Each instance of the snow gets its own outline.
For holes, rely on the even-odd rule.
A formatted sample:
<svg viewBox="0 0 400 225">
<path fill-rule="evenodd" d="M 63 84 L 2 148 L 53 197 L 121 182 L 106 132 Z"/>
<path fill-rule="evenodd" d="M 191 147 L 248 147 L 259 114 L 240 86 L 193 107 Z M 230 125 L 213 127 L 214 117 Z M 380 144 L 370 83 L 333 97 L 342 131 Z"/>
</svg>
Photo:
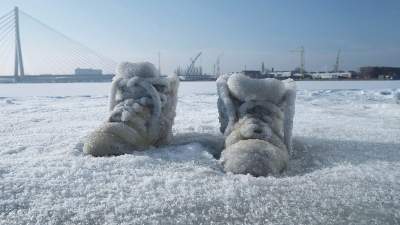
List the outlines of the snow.
<svg viewBox="0 0 400 225">
<path fill-rule="evenodd" d="M 92 157 L 82 154 L 82 146 L 88 134 L 103 122 L 107 116 L 108 92 L 111 84 L 0 84 L 0 91 L 0 190 L 0 224 L 335 224 L 400 224 L 400 104 L 395 103 L 400 89 L 400 82 L 347 82 L 297 82 L 296 112 L 293 130 L 295 156 L 290 160 L 288 171 L 280 177 L 255 178 L 248 175 L 224 174 L 219 162 L 213 158 L 207 145 L 180 140 L 179 145 L 114 157 Z M 213 82 L 181 83 L 174 132 L 179 134 L 193 132 L 219 134 L 216 86 Z"/>
</svg>

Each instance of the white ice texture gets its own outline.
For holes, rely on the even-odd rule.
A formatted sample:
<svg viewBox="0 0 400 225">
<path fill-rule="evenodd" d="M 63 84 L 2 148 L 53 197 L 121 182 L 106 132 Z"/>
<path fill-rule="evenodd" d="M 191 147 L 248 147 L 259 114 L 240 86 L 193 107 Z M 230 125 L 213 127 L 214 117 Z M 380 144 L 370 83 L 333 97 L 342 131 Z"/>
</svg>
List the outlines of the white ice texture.
<svg viewBox="0 0 400 225">
<path fill-rule="evenodd" d="M 293 156 L 289 159 L 288 168 L 279 176 L 257 177 L 224 173 L 218 161 L 208 152 L 220 143 L 216 140 L 195 142 L 201 132 L 203 140 L 211 140 L 219 134 L 218 111 L 216 106 L 218 97 L 214 82 L 180 82 L 179 101 L 173 131 L 177 139 L 173 146 L 110 157 L 93 157 L 83 153 L 82 147 L 86 137 L 108 117 L 109 83 L 39 84 L 0 84 L 0 225 L 46 224 L 175 224 L 280 224 L 285 225 L 312 224 L 372 224 L 387 225 L 400 224 L 400 105 L 395 102 L 395 95 L 400 89 L 399 81 L 312 81 L 308 82 L 297 82 L 296 113 L 293 128 Z"/>
<path fill-rule="evenodd" d="M 218 101 L 219 117 L 221 125 L 221 132 L 223 132 L 226 138 L 225 143 L 225 148 L 222 153 L 221 161 L 225 171 L 237 174 L 251 174 L 255 176 L 259 176 L 276 175 L 282 172 L 287 166 L 292 146 L 292 132 L 295 107 L 296 88 L 294 80 L 289 79 L 282 81 L 271 78 L 261 79 L 253 79 L 248 77 L 241 73 L 221 76 L 217 81 L 217 85 L 219 97 Z"/>
<path fill-rule="evenodd" d="M 85 153 L 97 156 L 118 155 L 135 151 L 147 149 L 152 146 L 160 146 L 171 143 L 172 137 L 172 127 L 175 115 L 177 100 L 177 91 L 179 82 L 176 76 L 171 78 L 160 77 L 159 73 L 153 64 L 147 62 L 137 63 L 123 62 L 118 66 L 116 75 L 113 80 L 111 87 L 109 106 L 110 114 L 107 121 L 92 133 L 83 147 Z"/>
<path fill-rule="evenodd" d="M 394 97 L 396 102 L 399 104 L 400 104 L 400 90 L 397 90 L 395 93 Z"/>
</svg>

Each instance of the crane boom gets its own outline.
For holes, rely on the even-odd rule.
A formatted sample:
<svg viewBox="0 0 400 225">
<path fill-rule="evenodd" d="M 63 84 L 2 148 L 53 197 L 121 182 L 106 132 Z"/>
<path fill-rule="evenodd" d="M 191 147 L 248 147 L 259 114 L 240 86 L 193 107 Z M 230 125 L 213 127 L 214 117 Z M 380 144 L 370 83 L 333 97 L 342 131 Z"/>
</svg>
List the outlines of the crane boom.
<svg viewBox="0 0 400 225">
<path fill-rule="evenodd" d="M 190 59 L 191 61 L 191 63 L 188 68 L 186 72 L 186 75 L 190 76 L 191 73 L 194 67 L 195 63 L 201 55 L 202 53 L 203 52 L 199 52 L 195 57 L 194 59 Z"/>
</svg>

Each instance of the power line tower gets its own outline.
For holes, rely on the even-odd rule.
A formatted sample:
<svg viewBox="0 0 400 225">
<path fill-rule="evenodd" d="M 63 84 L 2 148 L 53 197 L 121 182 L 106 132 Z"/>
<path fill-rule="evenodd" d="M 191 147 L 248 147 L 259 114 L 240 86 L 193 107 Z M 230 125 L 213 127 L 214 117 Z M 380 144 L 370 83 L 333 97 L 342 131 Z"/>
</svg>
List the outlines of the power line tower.
<svg viewBox="0 0 400 225">
<path fill-rule="evenodd" d="M 296 50 L 292 50 L 291 52 L 295 52 L 300 53 L 300 72 L 302 76 L 303 77 L 304 77 L 305 69 L 305 51 L 304 46 L 301 46 L 300 48 Z"/>
<path fill-rule="evenodd" d="M 18 7 L 15 7 L 14 10 L 15 31 L 15 58 L 14 73 L 14 77 L 16 81 L 18 81 L 20 77 L 24 76 L 24 72 L 23 59 L 22 54 L 20 37 L 19 24 L 19 11 Z"/>
<path fill-rule="evenodd" d="M 337 53 L 336 62 L 334 66 L 334 72 L 339 72 L 340 57 L 341 49 L 339 49 Z"/>
</svg>

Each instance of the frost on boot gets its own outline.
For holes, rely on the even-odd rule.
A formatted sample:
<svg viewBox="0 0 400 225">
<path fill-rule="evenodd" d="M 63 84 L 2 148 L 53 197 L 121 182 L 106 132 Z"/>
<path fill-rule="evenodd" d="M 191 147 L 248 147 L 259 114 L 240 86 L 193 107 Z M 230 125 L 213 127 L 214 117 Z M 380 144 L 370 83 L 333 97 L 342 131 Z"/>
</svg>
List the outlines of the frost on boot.
<svg viewBox="0 0 400 225">
<path fill-rule="evenodd" d="M 220 158 L 225 171 L 237 174 L 250 174 L 256 176 L 276 175 L 282 172 L 286 168 L 292 148 L 292 131 L 295 106 L 296 89 L 294 81 L 290 79 L 282 81 L 271 78 L 263 79 L 253 79 L 239 73 L 230 76 L 226 75 L 222 76 L 217 80 L 218 97 L 218 105 L 220 125 L 220 130 L 225 136 L 225 147 Z"/>
<path fill-rule="evenodd" d="M 117 155 L 127 153 L 138 150 L 143 150 L 153 146 L 157 146 L 168 144 L 172 138 L 172 127 L 175 116 L 175 112 L 177 101 L 177 90 L 179 85 L 179 81 L 176 76 L 171 78 L 161 77 L 153 64 L 147 62 L 141 63 L 134 63 L 124 62 L 119 65 L 116 76 L 114 77 L 111 88 L 109 107 L 110 114 L 106 122 L 92 133 L 85 144 L 83 149 L 85 153 L 97 156 Z"/>
</svg>

